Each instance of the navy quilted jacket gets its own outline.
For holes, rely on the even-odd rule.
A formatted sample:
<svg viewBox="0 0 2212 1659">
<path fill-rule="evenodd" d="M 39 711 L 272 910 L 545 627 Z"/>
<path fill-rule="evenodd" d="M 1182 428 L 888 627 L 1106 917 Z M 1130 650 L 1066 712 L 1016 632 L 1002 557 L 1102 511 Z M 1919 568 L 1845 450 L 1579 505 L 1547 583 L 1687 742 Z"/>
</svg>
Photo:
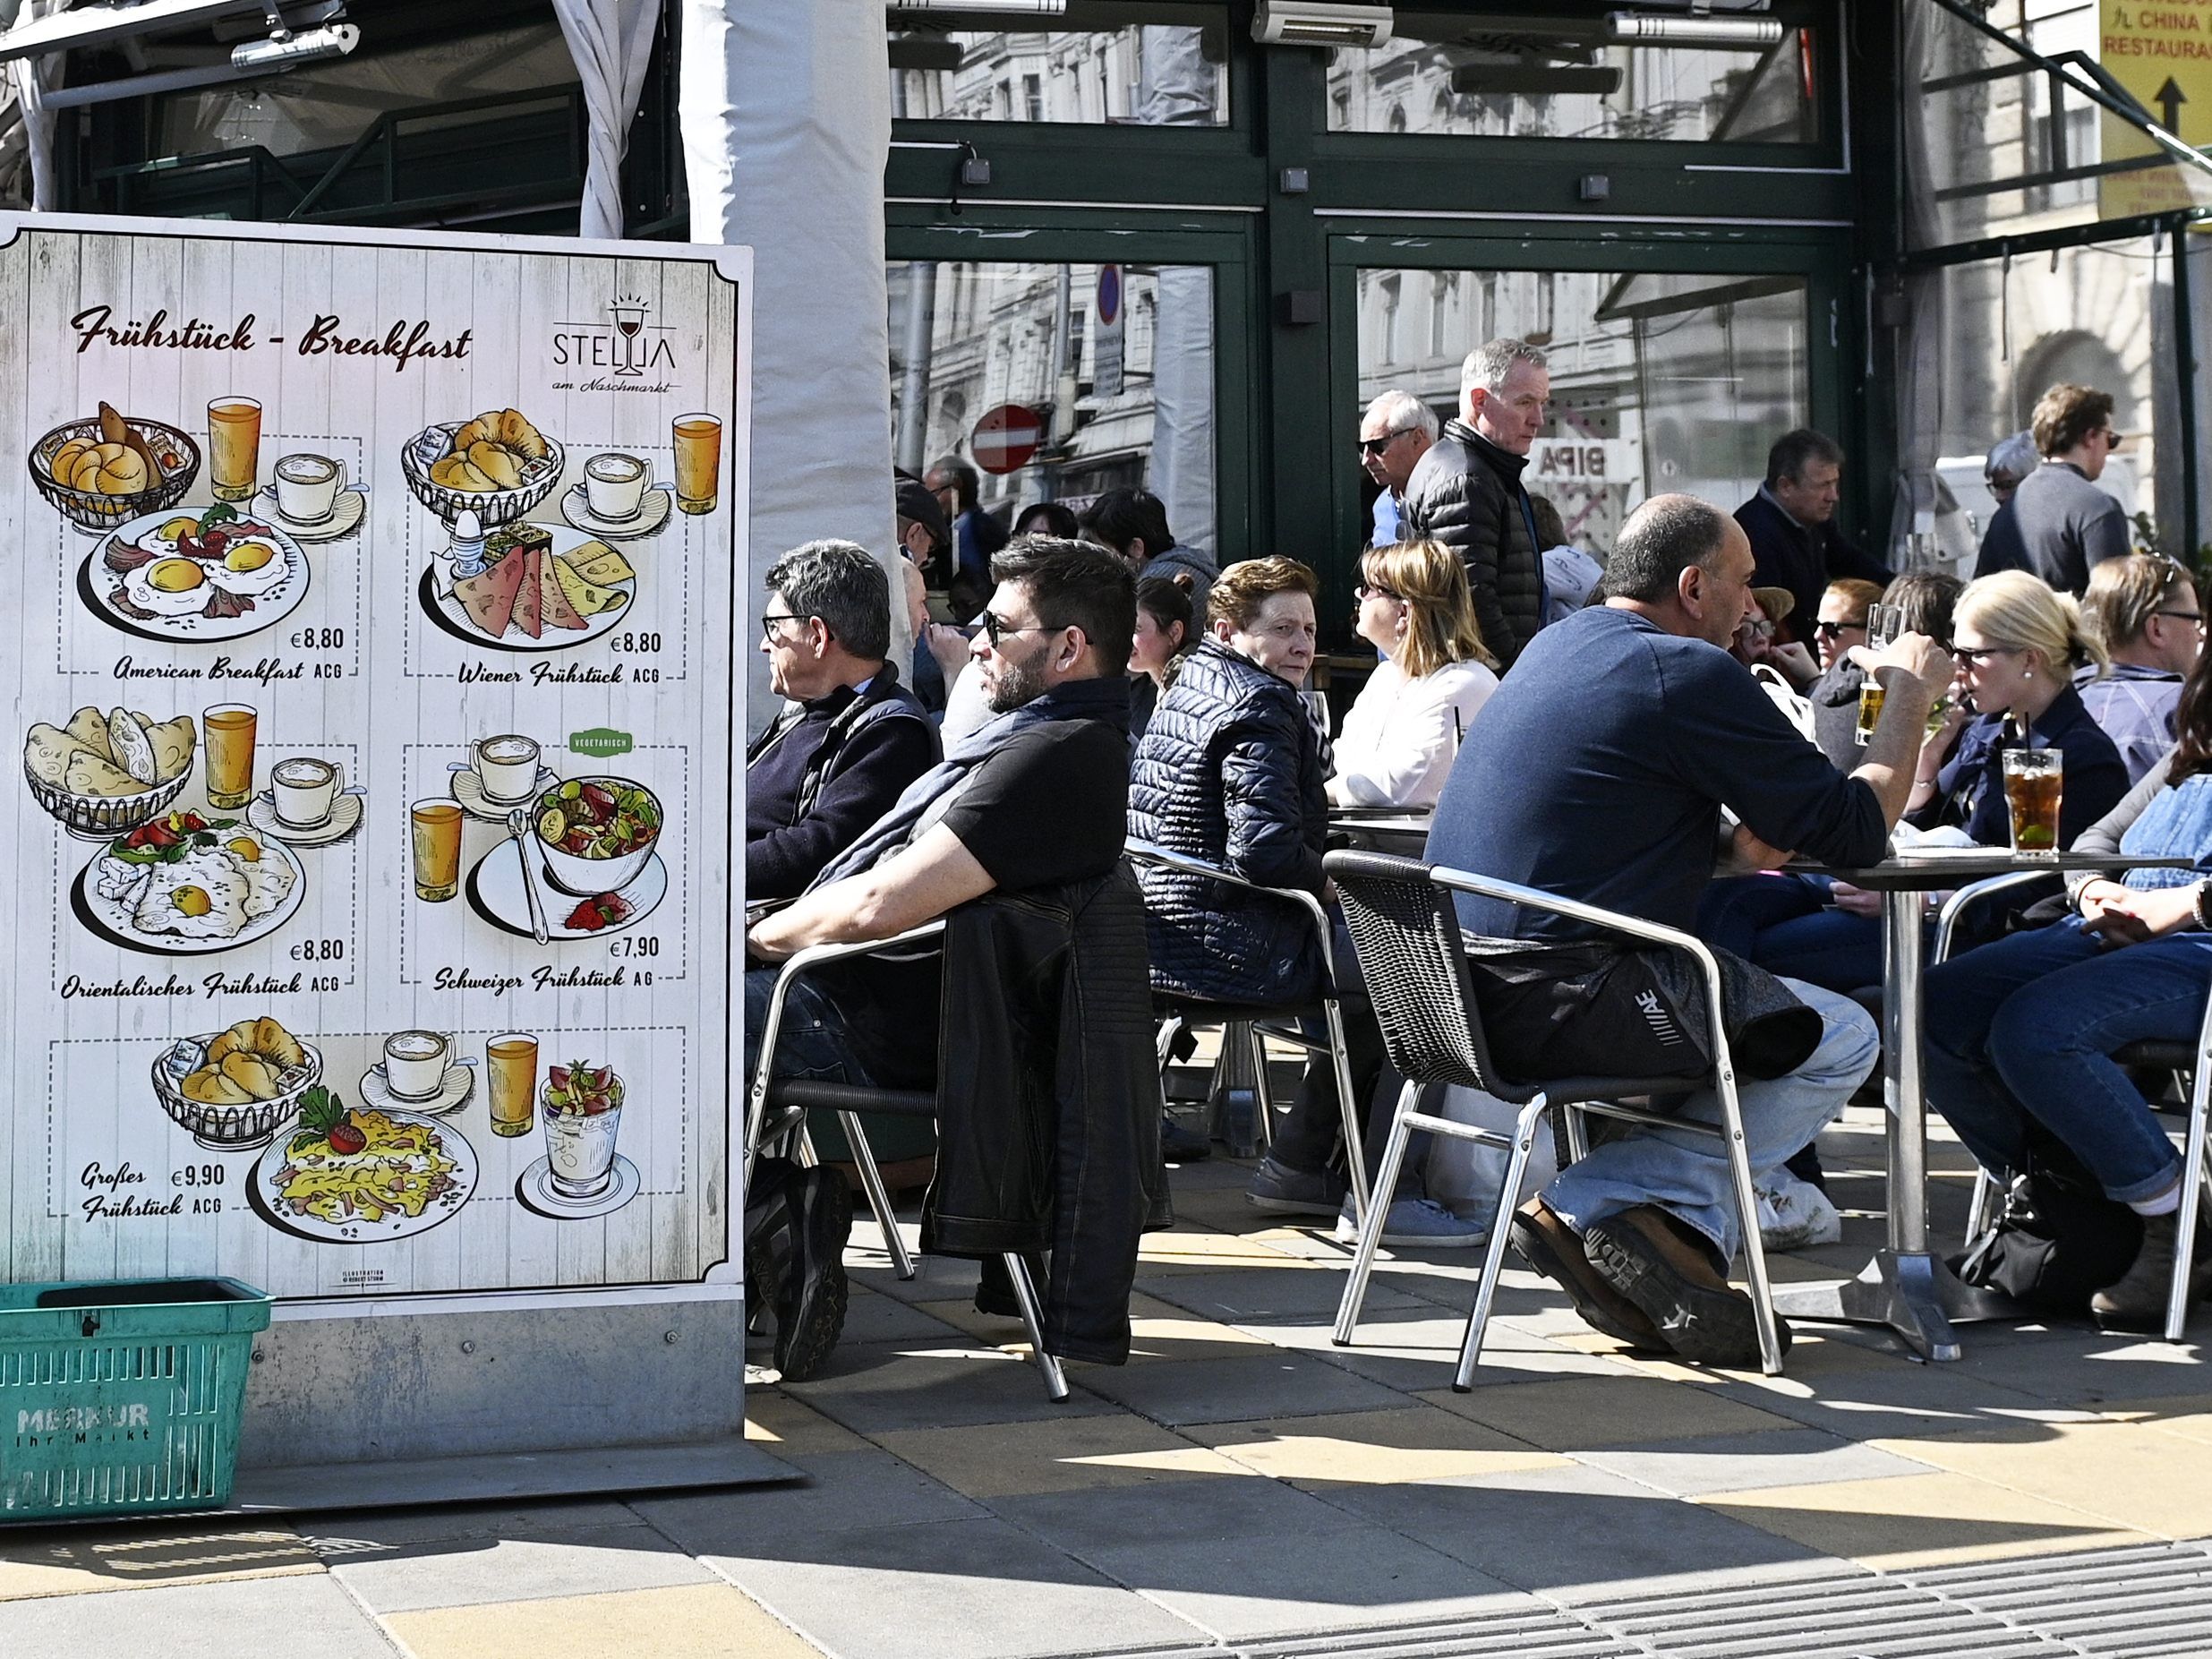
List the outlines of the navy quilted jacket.
<svg viewBox="0 0 2212 1659">
<path fill-rule="evenodd" d="M 1130 787 L 1130 834 L 1220 865 L 1260 885 L 1321 893 L 1327 817 L 1323 772 L 1302 705 L 1291 684 L 1209 638 L 1187 658 L 1137 747 Z M 1320 988 L 1322 969 L 1309 916 L 1301 907 L 1178 873 L 1140 867 L 1155 989 L 1217 1001 L 1271 1005 L 1310 999 Z"/>
</svg>

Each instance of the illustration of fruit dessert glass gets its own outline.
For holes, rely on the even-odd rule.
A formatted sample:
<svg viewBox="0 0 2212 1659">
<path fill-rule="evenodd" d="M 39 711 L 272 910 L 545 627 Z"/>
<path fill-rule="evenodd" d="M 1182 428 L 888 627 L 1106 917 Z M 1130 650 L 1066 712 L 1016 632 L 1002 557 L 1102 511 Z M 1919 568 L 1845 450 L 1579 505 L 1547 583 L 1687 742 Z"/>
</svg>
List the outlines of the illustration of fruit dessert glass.
<svg viewBox="0 0 2212 1659">
<path fill-rule="evenodd" d="M 538 1047 L 536 1038 L 525 1033 L 506 1033 L 488 1039 L 485 1050 L 489 1077 L 489 1113 L 493 1134 L 509 1138 L 525 1135 L 534 1125 Z"/>
<path fill-rule="evenodd" d="M 552 1187 L 562 1197 L 582 1202 L 606 1193 L 611 1182 L 625 1085 L 610 1065 L 593 1066 L 582 1061 L 551 1067 L 542 1094 L 543 1125 Z"/>
<path fill-rule="evenodd" d="M 431 902 L 451 901 L 458 892 L 463 812 L 459 806 L 448 799 L 438 798 L 415 801 L 411 808 L 411 836 L 414 887 L 418 898 Z"/>
<path fill-rule="evenodd" d="M 677 416 L 672 424 L 675 460 L 677 506 L 685 514 L 698 515 L 712 512 L 717 505 L 722 428 L 721 419 L 710 414 L 696 413 Z"/>
<path fill-rule="evenodd" d="M 206 793 L 210 807 L 232 811 L 246 805 L 252 796 L 257 712 L 251 706 L 227 704 L 209 708 L 202 714 Z"/>
<path fill-rule="evenodd" d="M 262 406 L 255 399 L 228 395 L 211 402 L 208 407 L 209 442 L 209 466 L 212 492 L 218 500 L 235 502 L 250 499 L 256 492 Z"/>
</svg>

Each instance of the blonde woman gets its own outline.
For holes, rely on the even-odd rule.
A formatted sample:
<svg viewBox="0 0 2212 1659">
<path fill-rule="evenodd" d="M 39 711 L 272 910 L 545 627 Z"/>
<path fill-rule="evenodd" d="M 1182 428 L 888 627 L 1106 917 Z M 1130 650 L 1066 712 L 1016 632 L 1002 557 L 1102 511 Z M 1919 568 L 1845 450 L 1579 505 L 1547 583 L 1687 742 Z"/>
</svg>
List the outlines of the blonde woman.
<svg viewBox="0 0 2212 1659">
<path fill-rule="evenodd" d="M 2014 570 L 1977 578 L 1962 591 L 1953 612 L 1953 647 L 1967 697 L 1955 699 L 1947 722 L 1923 748 L 1908 812 L 1909 820 L 1924 829 L 1947 824 L 1961 825 L 1978 844 L 1999 846 L 2010 842 L 2010 820 L 2003 779 L 2003 753 L 2012 748 L 2055 748 L 2064 755 L 2060 843 L 2063 848 L 2117 805 L 2129 788 L 2129 774 L 2114 744 L 2089 714 L 2073 682 L 2078 671 L 2092 667 L 2100 677 L 2109 663 L 2105 647 L 2085 626 L 2075 602 L 2028 572 Z"/>
<path fill-rule="evenodd" d="M 1335 746 L 1336 774 L 1327 785 L 1329 801 L 1339 807 L 1433 807 L 1473 719 L 1499 683 L 1475 620 L 1465 566 L 1454 552 L 1433 540 L 1371 547 L 1361 558 L 1355 629 L 1384 658 L 1346 714 Z"/>
</svg>

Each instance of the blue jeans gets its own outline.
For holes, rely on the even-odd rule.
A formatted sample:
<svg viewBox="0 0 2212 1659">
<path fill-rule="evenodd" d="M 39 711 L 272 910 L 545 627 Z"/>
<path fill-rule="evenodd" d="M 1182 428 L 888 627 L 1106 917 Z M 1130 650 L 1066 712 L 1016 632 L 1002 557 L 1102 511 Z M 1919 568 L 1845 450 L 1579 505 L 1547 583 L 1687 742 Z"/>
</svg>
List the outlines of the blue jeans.
<svg viewBox="0 0 2212 1659">
<path fill-rule="evenodd" d="M 2026 1124 L 2030 1116 L 2069 1147 L 2116 1202 L 2139 1201 L 2162 1193 L 2177 1176 L 2181 1161 L 2135 1087 L 2110 1053 L 2131 1040 L 2194 1040 L 2212 985 L 2212 936 L 2191 931 L 2107 951 L 2072 918 L 2048 928 L 1997 940 L 1930 971 L 1926 979 L 1926 1039 L 1925 1063 L 1928 1097 L 1986 1168 L 2001 1176 L 2027 1166 Z"/>
<path fill-rule="evenodd" d="M 1710 1239 L 1725 1256 L 1733 1257 L 1741 1238 L 1724 1142 L 1710 1135 L 1638 1126 L 1624 1138 L 1601 1144 L 1560 1174 L 1544 1191 L 1545 1202 L 1577 1232 L 1618 1211 L 1646 1203 L 1662 1208 Z M 1750 1167 L 1755 1173 L 1771 1169 L 1814 1141 L 1872 1071 L 1878 1055 L 1878 1035 L 1872 1018 L 1848 998 L 1808 984 L 1790 981 L 1789 989 L 1823 1017 L 1823 1034 L 1816 1049 L 1797 1071 L 1781 1079 L 1739 1081 L 1738 1098 Z M 1721 1122 L 1717 1093 L 1706 1089 L 1692 1096 L 1676 1116 L 1685 1121 L 1717 1126 Z"/>
<path fill-rule="evenodd" d="M 773 1075 L 864 1086 L 874 1082 L 854 1057 L 846 1011 L 826 993 L 816 978 L 799 978 L 786 997 Z M 762 1039 L 779 968 L 749 969 L 745 972 L 744 1038 L 745 1074 L 749 1083 L 757 1068 Z"/>
</svg>

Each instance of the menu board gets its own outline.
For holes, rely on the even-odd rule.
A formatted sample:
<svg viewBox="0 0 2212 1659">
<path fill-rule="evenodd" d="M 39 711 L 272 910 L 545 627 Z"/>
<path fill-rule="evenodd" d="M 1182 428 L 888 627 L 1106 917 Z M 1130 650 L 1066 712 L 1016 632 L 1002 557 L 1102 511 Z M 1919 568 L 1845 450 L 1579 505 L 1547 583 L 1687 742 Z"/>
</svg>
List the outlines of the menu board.
<svg viewBox="0 0 2212 1659">
<path fill-rule="evenodd" d="M 428 1296 L 732 1284 L 735 1025 L 729 967 L 735 875 L 733 626 L 747 552 L 748 261 L 742 249 L 0 215 L 0 527 L 10 560 L 0 662 L 23 758 L 0 821 L 11 945 L 0 962 L 11 1090 L 0 1111 L 0 1278 L 12 1282 L 226 1273 L 289 1299 L 404 1309 Z"/>
</svg>

